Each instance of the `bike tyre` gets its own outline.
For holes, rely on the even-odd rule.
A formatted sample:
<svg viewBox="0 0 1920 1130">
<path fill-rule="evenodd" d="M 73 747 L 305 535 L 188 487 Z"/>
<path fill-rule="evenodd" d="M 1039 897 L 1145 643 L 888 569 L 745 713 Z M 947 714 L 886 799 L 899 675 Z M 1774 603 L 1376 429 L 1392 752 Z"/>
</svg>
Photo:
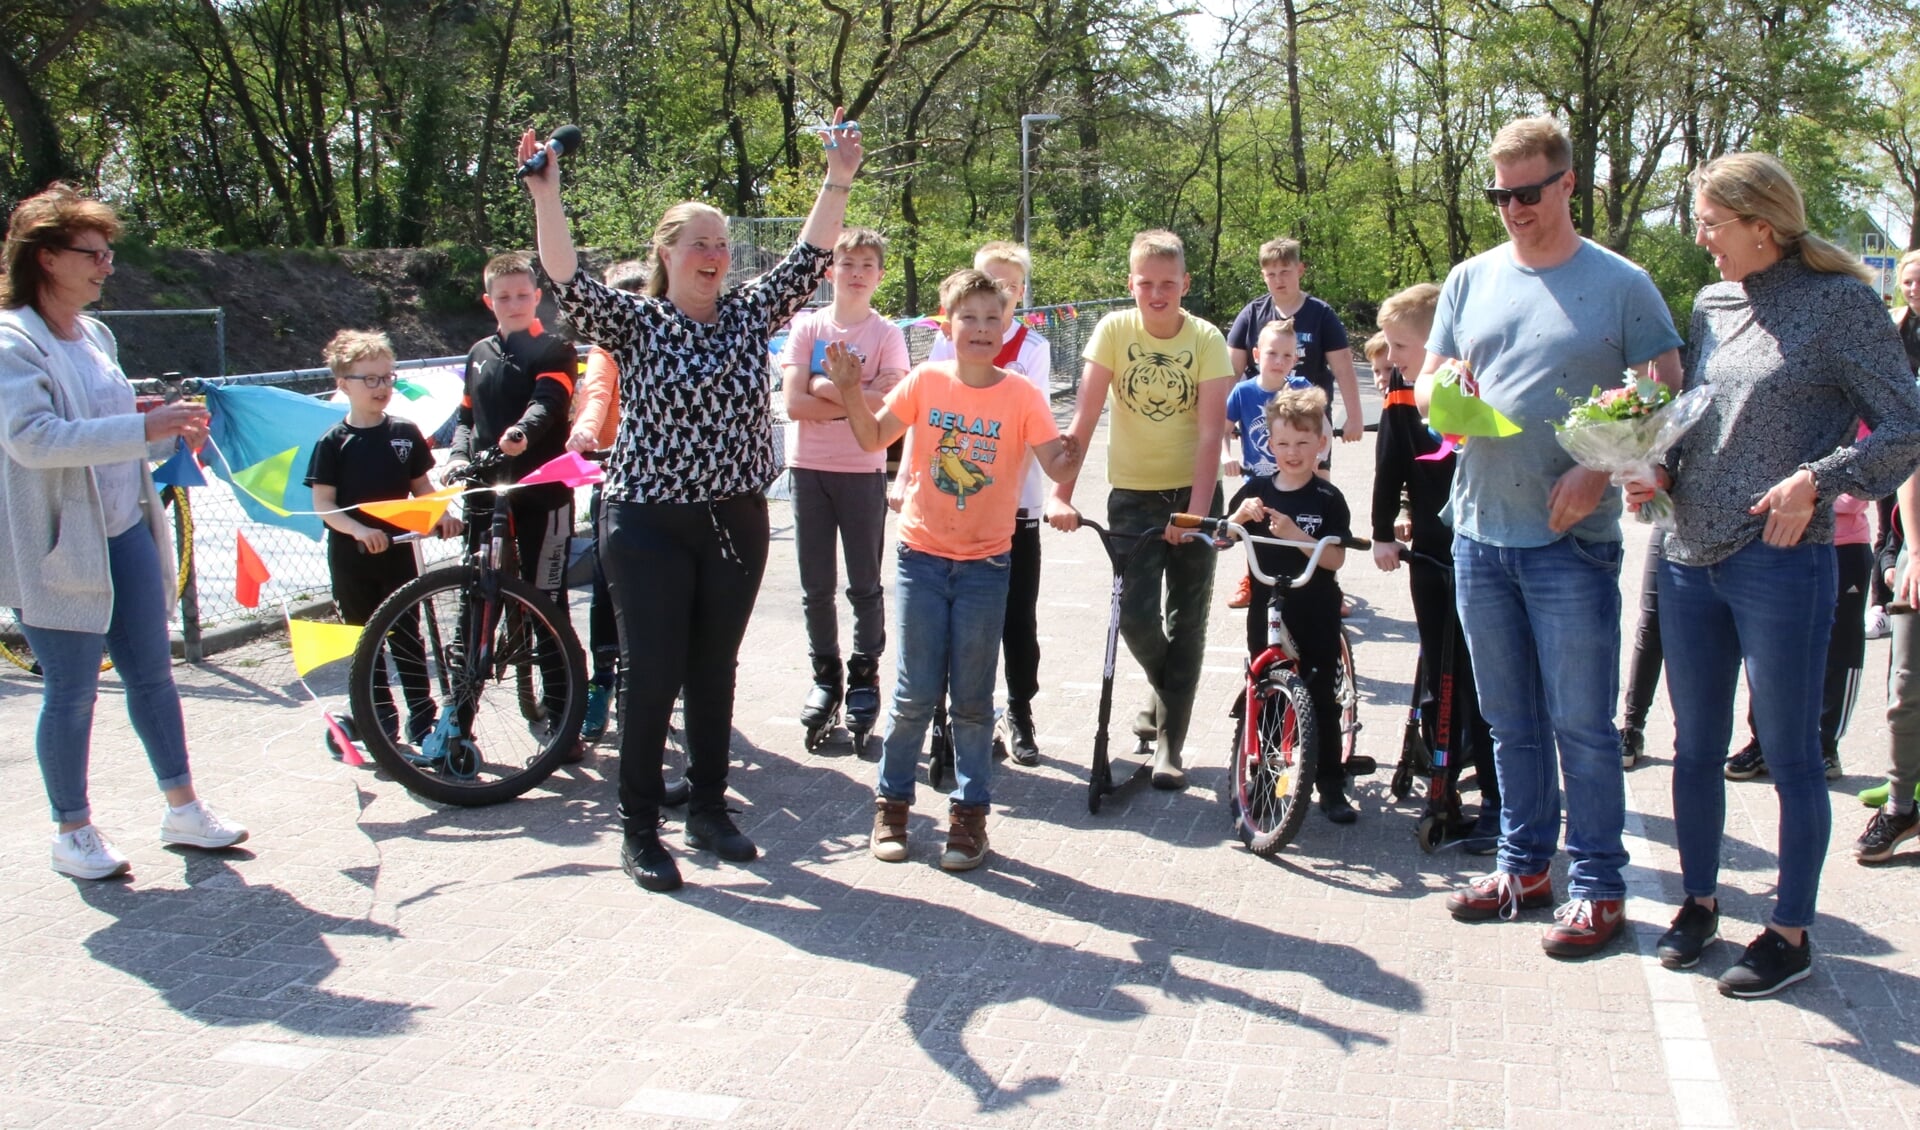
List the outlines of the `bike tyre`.
<svg viewBox="0 0 1920 1130">
<path fill-rule="evenodd" d="M 1358 696 L 1355 670 L 1349 638 L 1343 627 L 1340 633 L 1334 683 L 1336 715 L 1340 730 L 1340 755 L 1343 764 L 1351 763 L 1357 751 L 1358 737 L 1361 727 L 1358 715 Z"/>
<path fill-rule="evenodd" d="M 486 806 L 510 800 L 539 785 L 555 771 L 577 734 L 584 716 L 587 679 L 585 654 L 570 623 L 548 595 L 517 576 L 495 575 L 503 608 L 494 629 L 496 653 L 492 671 L 474 679 L 467 672 L 443 666 L 452 647 L 428 656 L 428 679 L 443 714 L 463 689 L 471 698 L 476 715 L 490 704 L 489 723 L 502 737 L 512 731 L 500 719 L 520 719 L 518 664 L 513 654 L 501 659 L 502 645 L 499 635 L 516 629 L 541 633 L 559 648 L 565 686 L 549 690 L 545 697 L 563 696 L 566 705 L 544 734 L 529 734 L 522 740 L 533 747 L 500 771 L 470 780 L 437 772 L 430 766 L 415 764 L 385 730 L 377 713 L 373 679 L 374 664 L 387 662 L 387 633 L 408 614 L 419 616 L 425 609 L 460 609 L 481 590 L 482 570 L 470 564 L 436 568 L 396 590 L 371 616 L 355 652 L 349 676 L 349 704 L 366 747 L 381 769 L 416 795 L 438 803 L 459 806 Z M 483 740 L 476 746 L 482 758 L 492 751 L 493 741 Z M 440 620 L 457 620 L 458 610 Z"/>
<path fill-rule="evenodd" d="M 1257 696 L 1256 749 L 1246 749 L 1242 728 L 1236 725 L 1232 756 L 1232 775 L 1229 786 L 1236 828 L 1244 844 L 1255 854 L 1266 858 L 1277 853 L 1293 839 L 1305 820 L 1315 779 L 1318 732 L 1306 684 L 1292 671 L 1282 670 L 1270 673 Z"/>
</svg>

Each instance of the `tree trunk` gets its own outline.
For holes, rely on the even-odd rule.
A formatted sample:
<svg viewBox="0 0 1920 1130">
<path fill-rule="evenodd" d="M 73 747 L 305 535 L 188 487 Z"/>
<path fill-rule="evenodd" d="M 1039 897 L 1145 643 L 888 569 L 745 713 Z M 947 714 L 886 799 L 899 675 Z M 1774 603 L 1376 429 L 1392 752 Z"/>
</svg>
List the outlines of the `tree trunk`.
<svg viewBox="0 0 1920 1130">
<path fill-rule="evenodd" d="M 522 0 L 513 0 L 502 36 L 493 74 L 480 137 L 480 149 L 474 178 L 472 231 L 476 243 L 485 246 L 490 240 L 487 191 L 493 159 L 493 146 L 499 119 L 500 107 Z"/>
<path fill-rule="evenodd" d="M 38 191 L 51 182 L 75 176 L 75 170 L 65 155 L 58 126 L 47 106 L 9 50 L 0 47 L 0 98 L 12 127 L 18 156 L 27 170 L 23 196 Z"/>
<path fill-rule="evenodd" d="M 201 9 L 208 21 L 238 109 L 252 141 L 263 173 L 280 208 L 287 226 L 287 239 L 297 238 L 302 226 L 280 159 L 271 142 L 249 92 L 224 24 L 213 0 L 200 0 Z"/>
</svg>

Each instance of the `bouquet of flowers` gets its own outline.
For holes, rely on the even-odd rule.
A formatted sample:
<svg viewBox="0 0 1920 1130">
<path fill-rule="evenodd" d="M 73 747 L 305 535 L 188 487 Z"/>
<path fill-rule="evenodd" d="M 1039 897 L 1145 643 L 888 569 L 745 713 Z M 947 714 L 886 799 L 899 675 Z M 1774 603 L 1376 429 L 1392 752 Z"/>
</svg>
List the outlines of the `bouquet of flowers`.
<svg viewBox="0 0 1920 1130">
<path fill-rule="evenodd" d="M 1653 479 L 1654 467 L 1666 453 L 1702 416 L 1710 403 L 1710 390 L 1703 386 L 1676 397 L 1664 384 L 1629 373 L 1623 387 L 1604 391 L 1595 385 L 1589 397 L 1575 400 L 1565 421 L 1556 425 L 1556 439 L 1581 466 L 1609 473 L 1614 484 Z M 1666 525 L 1671 523 L 1672 503 L 1664 489 L 1640 509 L 1641 520 Z"/>
</svg>

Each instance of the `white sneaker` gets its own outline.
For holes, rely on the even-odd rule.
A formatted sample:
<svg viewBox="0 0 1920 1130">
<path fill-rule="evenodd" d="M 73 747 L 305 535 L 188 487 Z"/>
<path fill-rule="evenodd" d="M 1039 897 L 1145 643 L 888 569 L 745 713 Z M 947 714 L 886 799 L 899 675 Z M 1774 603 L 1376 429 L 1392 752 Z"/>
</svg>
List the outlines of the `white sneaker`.
<svg viewBox="0 0 1920 1130">
<path fill-rule="evenodd" d="M 1890 627 L 1888 613 L 1885 607 L 1881 605 L 1874 605 L 1869 610 L 1866 617 L 1865 638 L 1871 640 L 1886 638 L 1890 633 Z"/>
<path fill-rule="evenodd" d="M 130 862 L 109 843 L 93 825 L 89 824 L 69 832 L 53 834 L 51 848 L 51 868 L 57 872 L 82 879 L 97 880 L 120 876 L 130 872 Z"/>
<path fill-rule="evenodd" d="M 243 826 L 225 821 L 198 799 L 183 808 L 168 807 L 162 824 L 160 836 L 163 842 L 207 849 L 220 849 L 236 845 L 246 840 L 249 834 Z"/>
</svg>

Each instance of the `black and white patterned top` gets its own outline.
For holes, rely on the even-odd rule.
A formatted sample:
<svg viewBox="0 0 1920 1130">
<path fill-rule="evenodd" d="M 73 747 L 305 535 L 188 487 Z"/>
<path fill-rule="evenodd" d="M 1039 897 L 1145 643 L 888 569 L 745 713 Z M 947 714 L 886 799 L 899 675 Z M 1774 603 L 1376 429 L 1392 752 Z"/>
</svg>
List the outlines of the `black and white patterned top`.
<svg viewBox="0 0 1920 1130">
<path fill-rule="evenodd" d="M 1819 491 L 1814 515 L 1801 538 L 1806 543 L 1832 543 L 1832 501 L 1840 492 L 1871 500 L 1889 495 L 1920 463 L 1920 390 L 1908 369 L 1899 337 L 1874 291 L 1850 275 L 1811 271 L 1796 254 L 1736 282 L 1719 282 L 1703 288 L 1695 301 L 1685 359 L 1685 387 L 1711 386 L 1712 406 L 1669 455 L 1675 527 L 1665 549 L 1670 560 L 1693 567 L 1719 563 L 1762 535 L 1767 516 L 1747 513 L 1765 492 L 1804 464 L 1813 470 Z M 1873 434 L 1855 441 L 1861 420 Z"/>
<path fill-rule="evenodd" d="M 778 473 L 771 429 L 768 339 L 804 305 L 826 274 L 832 252 L 802 242 L 767 273 L 721 293 L 714 323 L 689 319 L 667 300 L 615 290 L 579 271 L 565 284 L 538 277 L 551 285 L 559 307 L 578 336 L 609 351 L 619 366 L 620 416 L 613 454 L 607 464 L 606 496 L 616 500 L 652 503 L 710 502 L 764 489 Z"/>
</svg>

